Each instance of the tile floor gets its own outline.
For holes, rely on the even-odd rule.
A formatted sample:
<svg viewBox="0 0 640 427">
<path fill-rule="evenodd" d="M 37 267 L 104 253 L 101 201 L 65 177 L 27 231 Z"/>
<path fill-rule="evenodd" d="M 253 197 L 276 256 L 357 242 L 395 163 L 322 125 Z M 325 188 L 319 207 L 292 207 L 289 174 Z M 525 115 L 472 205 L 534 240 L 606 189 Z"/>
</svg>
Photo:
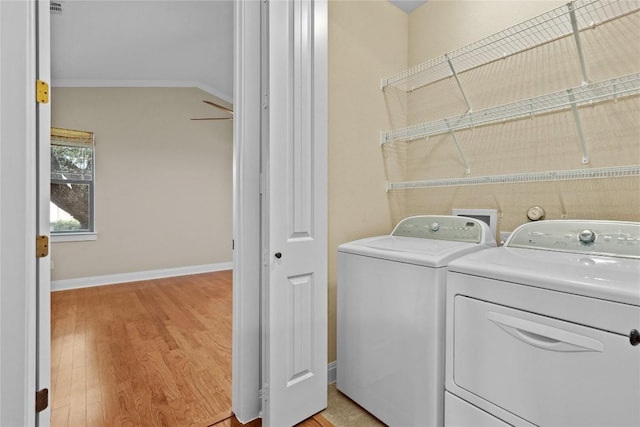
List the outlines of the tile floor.
<svg viewBox="0 0 640 427">
<path fill-rule="evenodd" d="M 370 414 L 365 410 L 350 399 L 341 393 L 336 388 L 336 383 L 329 384 L 328 399 L 328 408 L 324 411 L 321 414 L 336 427 L 376 427 L 385 425 Z"/>
</svg>

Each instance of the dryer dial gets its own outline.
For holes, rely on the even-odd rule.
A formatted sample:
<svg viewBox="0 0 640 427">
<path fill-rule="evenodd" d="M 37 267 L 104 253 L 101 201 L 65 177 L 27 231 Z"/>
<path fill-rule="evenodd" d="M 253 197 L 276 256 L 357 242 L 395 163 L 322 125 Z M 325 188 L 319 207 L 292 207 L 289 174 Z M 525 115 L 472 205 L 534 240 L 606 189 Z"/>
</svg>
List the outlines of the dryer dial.
<svg viewBox="0 0 640 427">
<path fill-rule="evenodd" d="M 538 206 L 533 206 L 535 207 L 530 207 L 527 211 L 527 216 L 529 220 L 534 221 L 542 220 L 545 216 L 545 212 L 542 208 Z"/>
<path fill-rule="evenodd" d="M 595 241 L 596 235 L 592 230 L 585 229 L 580 232 L 578 236 L 579 239 L 581 243 L 588 244 L 592 243 Z"/>
</svg>

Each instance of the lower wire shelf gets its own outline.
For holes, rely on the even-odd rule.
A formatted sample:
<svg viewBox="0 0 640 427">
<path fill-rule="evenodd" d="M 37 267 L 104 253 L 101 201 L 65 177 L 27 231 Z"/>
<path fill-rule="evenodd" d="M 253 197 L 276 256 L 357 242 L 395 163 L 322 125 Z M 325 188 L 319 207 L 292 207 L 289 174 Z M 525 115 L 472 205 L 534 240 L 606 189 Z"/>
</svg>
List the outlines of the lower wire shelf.
<svg viewBox="0 0 640 427">
<path fill-rule="evenodd" d="M 640 165 L 631 165 L 627 166 L 609 167 L 538 172 L 485 176 L 457 178 L 449 178 L 433 180 L 410 181 L 400 182 L 387 182 L 387 191 L 427 188 L 434 187 L 462 186 L 477 185 L 502 184 L 558 181 L 606 178 L 619 178 L 640 176 Z"/>
</svg>

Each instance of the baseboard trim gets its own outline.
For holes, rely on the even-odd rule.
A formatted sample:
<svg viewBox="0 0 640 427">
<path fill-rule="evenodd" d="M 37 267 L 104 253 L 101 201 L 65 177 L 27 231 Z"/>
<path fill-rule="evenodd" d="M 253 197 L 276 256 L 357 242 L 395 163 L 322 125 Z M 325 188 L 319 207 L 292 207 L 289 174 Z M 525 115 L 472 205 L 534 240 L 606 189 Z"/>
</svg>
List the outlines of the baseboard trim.
<svg viewBox="0 0 640 427">
<path fill-rule="evenodd" d="M 51 291 L 58 291 L 123 283 L 177 276 L 187 275 L 219 271 L 233 269 L 233 262 L 219 263 L 154 270 L 89 277 L 51 281 Z"/>
<path fill-rule="evenodd" d="M 332 383 L 336 382 L 337 372 L 337 365 L 336 361 L 335 361 L 328 363 L 328 374 L 327 376 L 328 384 L 332 384 Z"/>
</svg>

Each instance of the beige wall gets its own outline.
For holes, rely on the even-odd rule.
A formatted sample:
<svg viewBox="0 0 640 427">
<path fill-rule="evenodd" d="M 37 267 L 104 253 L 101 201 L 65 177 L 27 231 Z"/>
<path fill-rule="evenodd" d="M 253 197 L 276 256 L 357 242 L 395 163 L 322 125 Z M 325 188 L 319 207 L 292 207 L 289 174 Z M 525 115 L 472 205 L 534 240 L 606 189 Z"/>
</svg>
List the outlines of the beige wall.
<svg viewBox="0 0 640 427">
<path fill-rule="evenodd" d="M 632 96 L 579 109 L 590 161 L 584 165 L 574 118 L 570 110 L 531 118 L 456 132 L 456 136 L 471 171 L 465 176 L 463 163 L 449 135 L 439 135 L 423 140 L 385 145 L 385 160 L 390 181 L 423 180 L 629 165 L 640 163 L 640 97 Z M 502 231 L 510 231 L 527 220 L 525 211 L 532 206 L 541 206 L 546 210 L 548 219 L 569 218 L 640 220 L 640 187 L 638 178 L 609 179 L 523 184 L 450 187 L 389 192 L 393 221 L 415 214 L 450 214 L 452 208 L 490 208 L 499 211 L 498 228 Z M 474 111 L 570 88 L 580 86 L 582 77 L 573 37 L 567 37 L 460 74 L 461 83 Z M 433 58 L 563 4 L 562 2 L 515 1 L 430 1 L 412 13 L 409 22 L 409 58 L 411 65 Z M 595 82 L 640 71 L 640 14 L 637 13 L 580 33 L 590 80 Z M 407 94 L 406 104 L 408 123 L 413 124 L 464 114 L 467 107 L 452 77 Z"/>
<path fill-rule="evenodd" d="M 610 179 L 531 184 L 455 187 L 437 189 L 384 192 L 385 180 L 430 179 L 465 176 L 461 161 L 447 137 L 436 137 L 429 140 L 378 146 L 379 132 L 465 112 L 465 105 L 452 78 L 407 95 L 393 90 L 380 91 L 379 80 L 567 3 L 563 1 L 445 1 L 431 0 L 407 16 L 384 1 L 330 1 L 329 9 L 329 360 L 335 360 L 335 328 L 336 248 L 341 243 L 363 237 L 386 233 L 403 217 L 416 214 L 450 214 L 452 208 L 494 208 L 500 211 L 499 228 L 507 232 L 526 221 L 526 208 L 538 204 L 547 210 L 547 218 L 601 218 L 640 221 L 640 195 L 638 179 Z M 635 97 L 579 109 L 592 162 L 583 166 L 572 114 L 566 112 L 461 132 L 457 136 L 471 166 L 471 176 L 636 164 L 640 163 L 640 100 Z M 581 78 L 573 39 L 568 38 L 460 75 L 475 110 L 580 85 Z M 581 34 L 591 80 L 596 81 L 638 71 L 640 24 L 636 15 Z"/>
<path fill-rule="evenodd" d="M 444 54 L 455 49 L 462 47 L 540 14 L 567 3 L 567 1 L 521 0 L 487 1 L 483 0 L 430 0 L 409 15 L 409 65 L 412 66 Z"/>
<path fill-rule="evenodd" d="M 407 15 L 387 2 L 377 1 L 330 1 L 329 6 L 329 257 L 329 327 L 328 360 L 333 361 L 336 357 L 336 270 L 337 246 L 342 243 L 363 237 L 390 232 L 392 225 L 385 189 L 385 175 L 384 164 L 379 142 L 379 131 L 391 126 L 383 94 L 380 88 L 380 79 L 407 66 Z"/>
<path fill-rule="evenodd" d="M 191 117 L 211 117 L 224 114 L 200 102 L 204 99 L 216 100 L 203 91 L 193 88 L 54 88 L 52 92 L 52 126 L 93 131 L 96 136 L 96 157 L 95 220 L 98 237 L 96 241 L 56 243 L 52 245 L 52 280 L 68 279 L 227 262 L 231 262 L 232 216 L 232 121 L 190 121 Z"/>
</svg>

